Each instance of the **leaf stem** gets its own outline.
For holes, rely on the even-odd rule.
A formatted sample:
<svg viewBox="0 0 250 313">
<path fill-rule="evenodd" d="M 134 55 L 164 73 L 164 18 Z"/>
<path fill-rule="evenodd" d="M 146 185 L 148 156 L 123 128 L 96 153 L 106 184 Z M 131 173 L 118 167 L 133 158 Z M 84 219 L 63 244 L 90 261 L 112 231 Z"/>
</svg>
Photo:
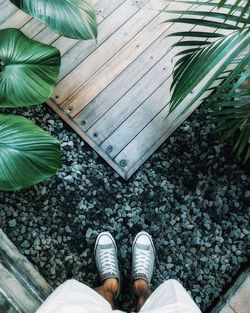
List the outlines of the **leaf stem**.
<svg viewBox="0 0 250 313">
<path fill-rule="evenodd" d="M 0 73 L 3 72 L 6 64 L 1 60 L 0 61 Z"/>
</svg>

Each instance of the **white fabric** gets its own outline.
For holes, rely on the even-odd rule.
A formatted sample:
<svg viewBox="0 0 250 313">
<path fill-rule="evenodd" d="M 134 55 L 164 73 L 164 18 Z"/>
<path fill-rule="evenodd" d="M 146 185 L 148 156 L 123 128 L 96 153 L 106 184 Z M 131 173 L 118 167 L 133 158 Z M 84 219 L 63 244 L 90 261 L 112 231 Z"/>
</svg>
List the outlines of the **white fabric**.
<svg viewBox="0 0 250 313">
<path fill-rule="evenodd" d="M 57 288 L 46 300 L 36 312 L 37 313 L 124 313 L 118 310 L 113 311 L 109 303 L 104 298 L 91 288 L 75 280 L 69 280 Z M 187 292 L 177 280 L 170 279 L 159 286 L 151 295 L 142 308 L 140 312 L 147 313 L 202 313 L 198 307 Z"/>
</svg>

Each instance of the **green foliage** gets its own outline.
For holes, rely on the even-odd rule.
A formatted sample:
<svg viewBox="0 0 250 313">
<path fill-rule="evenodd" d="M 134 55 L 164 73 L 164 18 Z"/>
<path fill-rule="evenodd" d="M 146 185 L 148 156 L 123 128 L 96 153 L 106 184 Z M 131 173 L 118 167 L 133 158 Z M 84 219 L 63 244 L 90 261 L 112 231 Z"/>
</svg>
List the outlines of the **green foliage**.
<svg viewBox="0 0 250 313">
<path fill-rule="evenodd" d="M 9 0 L 16 6 L 28 14 L 38 19 L 43 23 L 49 26 L 52 30 L 61 35 L 67 37 L 77 39 L 84 39 L 82 40 L 95 39 L 97 36 L 97 26 L 95 10 L 93 8 L 87 0 L 15 0 Z"/>
<path fill-rule="evenodd" d="M 44 103 L 52 93 L 58 77 L 60 64 L 60 53 L 56 48 L 34 41 L 25 36 L 20 30 L 14 29 L 2 29 L 0 33 L 0 108 L 6 107 L 10 108 L 28 106 Z"/>
<path fill-rule="evenodd" d="M 20 116 L 10 116 L 0 115 L 0 189 L 5 191 L 16 190 L 33 185 L 46 179 L 55 174 L 60 166 L 60 150 L 58 141 L 28 120 Z"/>
<path fill-rule="evenodd" d="M 177 32 L 168 36 L 176 36 L 182 38 L 187 36 L 189 40 L 182 40 L 172 46 L 180 46 L 184 47 L 183 51 L 175 55 L 179 58 L 175 65 L 171 88 L 172 92 L 170 112 L 176 109 L 189 94 L 198 87 L 203 78 L 208 77 L 207 81 L 187 105 L 186 110 L 208 91 L 213 93 L 206 99 L 204 109 L 211 116 L 218 126 L 218 130 L 225 139 L 231 136 L 238 136 L 234 149 L 238 155 L 245 154 L 245 163 L 250 157 L 250 102 L 249 85 L 244 84 L 250 77 L 249 65 L 250 63 L 250 55 L 249 51 L 250 43 L 250 1 L 240 0 L 234 0 L 234 3 L 229 4 L 227 0 L 213 1 L 209 1 L 203 2 L 192 2 L 194 5 L 211 7 L 211 12 L 205 10 L 197 11 L 193 9 L 188 11 L 176 10 L 167 11 L 167 12 L 181 14 L 181 17 L 167 20 L 167 22 L 184 23 L 192 24 L 194 26 L 203 27 L 205 31 L 196 31 L 196 29 L 184 32 Z M 190 1 L 178 1 L 182 3 L 190 3 Z M 219 9 L 223 9 L 222 14 Z"/>
</svg>

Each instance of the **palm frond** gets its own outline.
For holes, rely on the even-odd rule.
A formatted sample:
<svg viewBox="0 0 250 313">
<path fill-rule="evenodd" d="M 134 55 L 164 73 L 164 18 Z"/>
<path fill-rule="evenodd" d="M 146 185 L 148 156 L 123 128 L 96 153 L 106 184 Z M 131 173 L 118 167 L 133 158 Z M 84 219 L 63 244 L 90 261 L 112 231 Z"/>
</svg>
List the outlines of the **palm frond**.
<svg viewBox="0 0 250 313">
<path fill-rule="evenodd" d="M 247 152 L 250 148 L 250 97 L 248 81 L 250 78 L 250 67 L 248 66 L 250 61 L 250 56 L 246 55 L 231 72 L 223 81 L 218 88 L 215 89 L 213 94 L 208 98 L 204 106 L 204 109 L 210 116 L 217 125 L 217 132 L 221 133 L 223 138 L 228 138 L 232 136 L 238 136 L 233 150 L 240 156 L 244 151 L 245 155 L 244 163 L 248 160 L 250 156 Z"/>
<path fill-rule="evenodd" d="M 249 85 L 243 83 L 249 78 L 250 72 L 249 66 L 250 62 L 250 53 L 245 53 L 246 49 L 250 46 L 250 24 L 249 26 L 250 1 L 239 0 L 219 0 L 209 0 L 205 2 L 198 1 L 198 2 L 193 1 L 193 5 L 199 5 L 199 11 L 192 10 L 186 11 L 178 10 L 166 11 L 169 13 L 180 14 L 181 17 L 167 20 L 167 22 L 182 23 L 187 23 L 195 26 L 192 31 L 176 32 L 167 36 L 172 36 L 181 37 L 181 40 L 173 45 L 173 48 L 178 47 L 183 47 L 183 50 L 176 54 L 177 60 L 174 67 L 173 76 L 173 81 L 171 87 L 172 95 L 170 103 L 170 113 L 183 103 L 184 99 L 192 99 L 187 104 L 182 114 L 198 100 L 205 97 L 202 95 L 212 94 L 205 100 L 205 110 L 214 120 L 218 127 L 218 131 L 226 138 L 230 136 L 237 135 L 237 140 L 234 148 L 239 156 L 245 151 L 245 162 L 250 158 L 250 97 L 249 93 L 250 89 Z M 213 7 L 212 11 L 200 10 L 203 5 Z M 188 1 L 178 1 L 185 4 Z M 191 93 L 193 93 L 193 97 L 189 98 Z M 200 30 L 204 28 L 204 32 Z"/>
</svg>

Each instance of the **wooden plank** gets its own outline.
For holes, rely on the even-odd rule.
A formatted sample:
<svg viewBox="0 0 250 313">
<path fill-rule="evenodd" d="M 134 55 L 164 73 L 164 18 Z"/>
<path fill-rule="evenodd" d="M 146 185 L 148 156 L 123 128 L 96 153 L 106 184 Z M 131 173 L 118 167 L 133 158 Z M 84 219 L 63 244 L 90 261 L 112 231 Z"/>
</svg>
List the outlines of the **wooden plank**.
<svg viewBox="0 0 250 313">
<path fill-rule="evenodd" d="M 149 4 L 139 11 L 138 11 L 138 7 L 130 5 L 131 3 L 126 3 L 127 7 L 126 11 L 120 12 L 123 15 L 120 15 L 113 13 L 118 21 L 119 22 L 121 18 L 123 23 L 128 20 L 119 30 L 112 35 L 85 60 L 74 70 L 61 81 L 55 88 L 54 95 L 59 96 L 58 105 L 62 106 L 65 100 L 82 86 L 85 81 L 86 81 L 97 72 L 99 68 L 105 64 L 115 54 L 141 30 L 144 28 L 147 23 L 159 13 L 152 10 L 152 4 L 155 2 L 152 0 Z M 160 2 L 165 0 L 156 0 Z M 147 2 L 150 0 L 143 0 Z M 138 14 L 134 14 L 138 12 Z"/>
<path fill-rule="evenodd" d="M 6 295 L 2 294 L 0 290 L 0 312 L 3 313 L 20 313 L 20 311 L 17 311 L 17 309 L 13 307 L 14 306 L 10 303 L 10 299 L 7 298 Z"/>
<path fill-rule="evenodd" d="M 20 10 L 18 10 L 6 20 L 2 23 L 1 24 L 1 29 L 6 28 L 18 28 L 18 29 L 25 25 L 28 21 L 32 19 L 32 17 L 31 17 L 25 13 Z"/>
<path fill-rule="evenodd" d="M 39 300 L 43 301 L 52 291 L 52 289 L 45 280 L 34 268 L 28 260 L 22 255 L 20 253 L 13 243 L 12 243 L 0 228 L 0 240 L 1 244 L 0 249 L 0 262 L 12 273 L 21 281 L 24 279 L 25 281 L 25 285 L 29 285 L 30 292 L 34 293 Z"/>
<path fill-rule="evenodd" d="M 101 145 L 101 149 L 107 152 L 111 158 L 115 158 L 124 147 L 126 147 L 141 130 L 167 105 L 166 92 L 170 87 L 170 79 L 167 79 L 159 86 L 155 92 L 150 95 L 144 102 L 144 103 L 137 108 L 135 112 L 118 127 Z M 126 134 L 126 136 L 123 135 Z"/>
<path fill-rule="evenodd" d="M 70 50 L 63 56 L 62 61 L 62 65 L 61 70 L 59 76 L 59 81 L 66 77 L 72 70 L 76 68 L 76 66 L 86 59 L 87 56 L 89 55 L 100 46 L 128 20 L 134 13 L 138 11 L 138 8 L 135 6 L 131 6 L 131 0 L 127 0 L 122 2 L 124 3 L 116 9 L 115 12 L 106 18 L 100 25 L 98 38 L 96 43 L 88 41 L 89 42 L 79 42 Z M 86 66 L 88 67 L 91 60 L 87 62 Z M 101 53 L 103 49 L 101 46 Z"/>
<path fill-rule="evenodd" d="M 104 114 L 100 120 L 96 123 L 87 131 L 87 135 L 94 141 L 99 145 L 109 136 L 116 130 L 118 126 L 142 104 L 162 83 L 166 79 L 167 73 L 171 73 L 172 68 L 171 61 L 166 54 L 141 80 L 137 82 L 136 86 L 128 91 L 113 107 Z"/>
<path fill-rule="evenodd" d="M 160 58 L 162 58 L 166 52 L 166 43 L 165 34 L 163 34 L 146 50 L 142 54 L 142 55 L 133 62 L 111 83 L 94 99 L 74 118 L 74 121 L 79 124 L 82 130 L 86 131 L 109 110 L 112 106 L 148 72 Z"/>
<path fill-rule="evenodd" d="M 0 3 L 0 24 L 2 23 L 18 10 L 16 6 L 15 6 L 7 0 L 6 1 L 2 0 Z"/>
<path fill-rule="evenodd" d="M 83 44 L 87 44 L 90 43 L 94 45 L 95 43 L 95 41 L 80 41 L 72 39 L 67 38 L 67 40 L 66 41 L 64 37 L 60 37 L 55 41 L 53 42 L 53 46 L 54 46 L 60 50 L 62 55 L 63 55 L 78 43 L 81 42 L 82 42 L 82 46 L 84 49 L 85 45 Z M 101 0 L 99 3 L 99 4 L 102 8 L 102 10 L 104 10 L 104 6 L 107 14 L 112 12 L 118 7 L 119 7 L 121 0 L 115 1 L 117 0 L 110 0 L 110 2 L 108 5 L 107 0 Z M 78 53 L 82 53 L 83 52 L 82 50 Z"/>
<path fill-rule="evenodd" d="M 74 119 L 80 126 L 82 130 L 86 131 L 100 118 L 131 88 L 135 85 L 137 81 L 151 69 L 154 63 L 159 61 L 159 60 L 168 50 L 172 44 L 178 40 L 176 37 L 170 37 L 166 39 L 166 34 L 171 32 L 189 30 L 194 26 L 181 24 L 179 25 L 172 23 L 165 33 L 161 36 L 138 58 L 111 83 L 74 118 Z M 173 53 L 169 52 L 169 61 L 173 58 Z M 168 71 L 172 72 L 172 68 Z"/>
<path fill-rule="evenodd" d="M 42 303 L 38 300 L 24 288 L 18 280 L 0 263 L 0 290 L 3 295 L 9 299 L 10 299 L 11 303 L 14 304 L 16 309 L 21 313 L 34 313 L 38 308 L 41 304 Z"/>
<path fill-rule="evenodd" d="M 153 117 L 157 112 L 161 111 L 164 105 L 166 105 L 167 90 L 170 90 L 170 78 L 165 85 L 165 89 L 160 87 L 160 92 L 158 96 L 152 96 L 153 100 L 147 99 L 144 104 L 140 104 L 139 109 L 137 109 L 136 102 L 131 100 L 128 96 L 131 90 L 110 110 L 105 113 L 102 117 L 90 130 L 90 137 L 99 144 L 105 139 L 104 143 L 102 145 L 102 149 L 109 151 L 112 145 L 112 150 L 109 155 L 114 158 L 136 135 Z M 148 90 L 147 83 L 152 81 L 157 75 L 149 72 L 145 76 L 142 81 L 146 82 L 145 86 L 138 90 L 132 99 L 139 99 L 144 90 Z M 166 73 L 172 73 L 172 59 L 176 53 L 183 49 L 179 47 L 178 49 L 172 49 L 167 55 L 167 63 L 164 65 Z M 180 31 L 179 25 L 173 24 L 164 35 L 177 31 L 176 27 Z M 173 37 L 169 37 L 167 41 L 167 50 L 177 39 Z M 127 116 L 131 109 L 135 112 L 126 120 Z M 137 89 L 140 84 L 138 83 L 132 88 Z M 119 105 L 123 99 L 124 101 L 121 109 Z M 116 129 L 117 125 L 122 121 L 121 126 Z M 156 99 L 160 99 L 163 97 L 164 101 L 158 100 Z M 101 134 L 96 137 L 92 136 L 94 135 Z M 187 29 L 187 25 L 182 25 Z M 106 140 L 108 134 L 110 137 Z M 122 134 L 126 134 L 126 136 L 122 136 Z M 115 112 L 121 112 L 121 114 Z M 118 108 L 116 107 L 118 103 Z"/>
<path fill-rule="evenodd" d="M 27 37 L 32 38 L 45 28 L 46 26 L 39 21 L 38 19 L 32 18 L 24 25 L 19 29 L 27 36 Z"/>
<path fill-rule="evenodd" d="M 66 101 L 63 107 L 69 114 L 73 117 L 81 111 L 84 106 L 85 106 L 93 99 L 127 67 L 132 62 L 146 49 L 167 29 L 168 25 L 166 24 L 162 24 L 160 19 L 156 17 L 152 21 L 125 46 L 109 61 L 99 70 L 74 94 Z M 158 3 L 162 6 L 159 7 L 165 6 L 165 1 L 163 0 L 164 3 Z M 81 99 L 81 102 L 78 100 Z"/>
</svg>

